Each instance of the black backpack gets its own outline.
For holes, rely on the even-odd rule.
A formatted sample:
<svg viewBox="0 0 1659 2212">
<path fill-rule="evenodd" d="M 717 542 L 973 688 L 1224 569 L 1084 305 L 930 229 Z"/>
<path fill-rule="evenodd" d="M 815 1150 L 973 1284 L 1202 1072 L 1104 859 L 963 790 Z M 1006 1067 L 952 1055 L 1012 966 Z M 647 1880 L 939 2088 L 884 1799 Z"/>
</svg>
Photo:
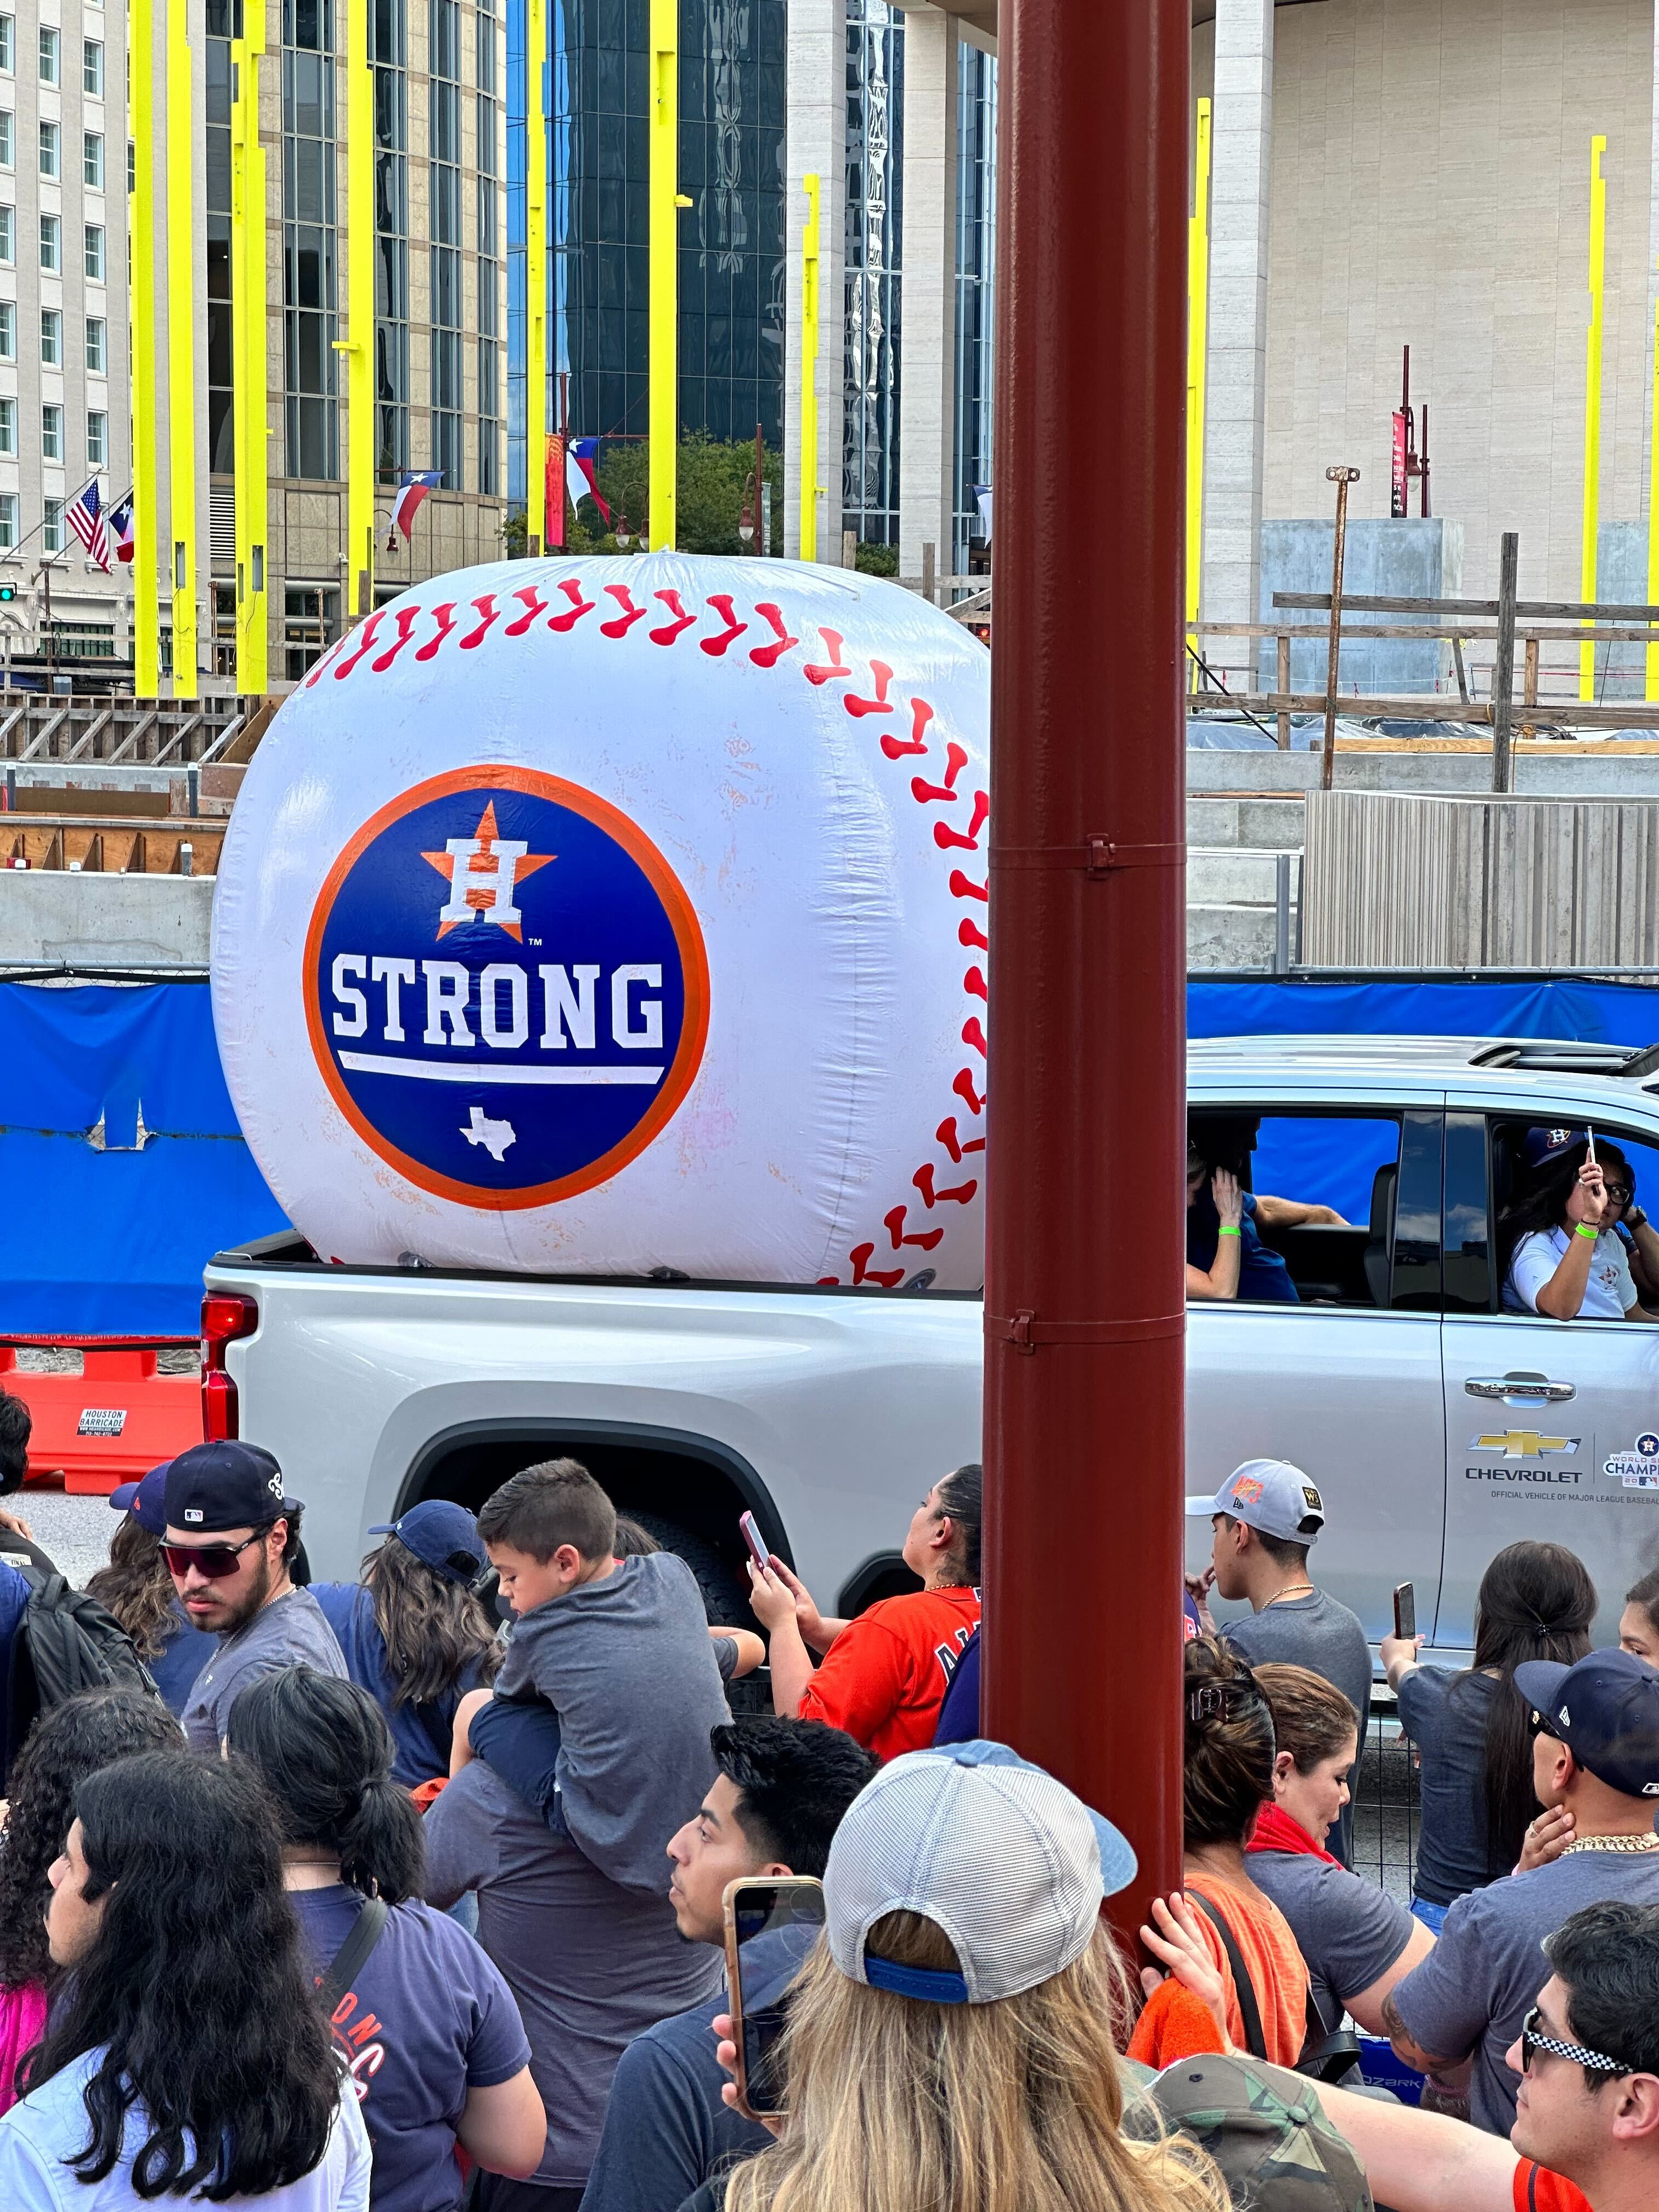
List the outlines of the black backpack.
<svg viewBox="0 0 1659 2212">
<path fill-rule="evenodd" d="M 137 1689 L 159 1698 L 155 1683 L 138 1656 L 130 1637 L 98 1600 L 74 1588 L 59 1571 L 21 1565 L 15 1568 L 30 1587 L 25 1609 L 11 1641 L 5 1731 L 5 1764 L 7 1771 L 37 1717 L 82 1690 L 106 1686 Z"/>
</svg>

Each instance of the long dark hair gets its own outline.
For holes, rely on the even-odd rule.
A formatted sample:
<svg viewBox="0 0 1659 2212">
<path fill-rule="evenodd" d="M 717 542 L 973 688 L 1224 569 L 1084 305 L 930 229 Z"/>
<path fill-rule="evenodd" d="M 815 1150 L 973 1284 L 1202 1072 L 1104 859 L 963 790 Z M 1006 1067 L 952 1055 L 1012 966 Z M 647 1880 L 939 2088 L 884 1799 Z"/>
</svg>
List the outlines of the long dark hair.
<svg viewBox="0 0 1659 2212">
<path fill-rule="evenodd" d="M 116 1529 L 110 1541 L 108 1564 L 94 1573 L 85 1584 L 86 1591 L 101 1603 L 129 1634 L 139 1658 L 148 1661 L 161 1656 L 167 1641 L 162 1631 L 171 1620 L 176 1590 L 161 1552 L 161 1539 L 128 1514 Z"/>
<path fill-rule="evenodd" d="M 1498 1677 L 1488 1699 L 1480 1782 L 1486 1816 L 1488 1877 L 1508 1874 L 1520 1855 L 1525 1827 L 1535 1812 L 1529 1705 L 1513 1683 L 1515 1666 L 1534 1658 L 1571 1665 L 1591 1650 L 1590 1626 L 1597 1609 L 1597 1594 L 1587 1569 L 1577 1556 L 1559 1544 L 1522 1540 L 1494 1556 L 1482 1578 L 1476 1602 L 1474 1671 Z M 1467 1675 L 1454 1686 L 1453 1695 L 1470 1695 Z"/>
<path fill-rule="evenodd" d="M 1273 1772 L 1277 1745 L 1273 1715 L 1267 1699 L 1248 1664 L 1219 1639 L 1202 1637 L 1188 1641 L 1184 1649 L 1183 1841 L 1189 1849 L 1213 1843 L 1243 1844 L 1262 1804 L 1273 1797 Z"/>
<path fill-rule="evenodd" d="M 73 1695 L 40 1717 L 10 1770 L 9 1814 L 0 1840 L 0 1988 L 11 1990 L 53 1980 L 43 1917 L 49 1897 L 48 1869 L 61 1854 L 73 1816 L 76 1790 L 89 1774 L 136 1752 L 182 1747 L 179 1724 L 157 1700 L 139 1690 L 97 1688 Z"/>
<path fill-rule="evenodd" d="M 378 1893 L 392 1905 L 422 1893 L 425 1867 L 420 1819 L 407 1792 L 390 1778 L 396 1749 L 381 1709 L 367 1692 L 349 1681 L 299 1665 L 264 1676 L 240 1693 L 231 1711 L 228 1737 L 232 1755 L 252 1766 L 275 1800 L 280 1838 L 288 1845 L 313 1845 L 339 1855 L 343 1881 L 366 1893 Z"/>
<path fill-rule="evenodd" d="M 970 1462 L 960 1466 L 936 1486 L 940 1511 L 954 1522 L 957 1537 L 949 1558 L 962 1584 L 974 1588 L 981 1582 L 982 1468 L 981 1463 Z"/>
<path fill-rule="evenodd" d="M 1540 1169 L 1504 1211 L 1500 1224 L 1500 1244 L 1510 1257 L 1524 1237 L 1532 1233 L 1547 1233 L 1565 1224 L 1567 1200 L 1588 1157 L 1589 1140 L 1587 1136 L 1559 1158 Z M 1597 1139 L 1597 1159 L 1604 1166 L 1615 1165 L 1629 1172 L 1629 1163 L 1624 1152 L 1610 1140 Z M 1609 1218 L 1603 1225 L 1612 1226 Z"/>
<path fill-rule="evenodd" d="M 131 2106 L 142 2101 L 149 2131 L 131 2164 L 131 2187 L 143 2199 L 197 2192 L 212 2202 L 276 2191 L 311 2172 L 325 2156 L 342 2087 L 322 2009 L 301 1953 L 299 1927 L 284 1891 L 275 1816 L 263 1788 L 246 1766 L 182 1752 L 151 1752 L 122 1759 L 82 1781 L 74 1800 L 88 1872 L 83 1897 L 105 1903 L 96 1936 L 69 1978 L 45 2039 L 26 2062 L 21 2078 L 34 2089 L 91 2052 L 100 2055 L 82 2092 L 90 2140 L 68 2163 L 83 2184 L 101 2180 L 123 2163 L 123 2138 Z"/>
<path fill-rule="evenodd" d="M 1637 1605 L 1643 1608 L 1654 1632 L 1659 1635 L 1659 1569 L 1647 1573 L 1626 1592 L 1626 1603 Z"/>
<path fill-rule="evenodd" d="M 395 1535 L 362 1561 L 362 1579 L 373 1595 L 377 1623 L 385 1643 L 394 1706 L 428 1705 L 458 1688 L 464 1674 L 475 1667 L 483 1682 L 492 1679 L 502 1661 L 495 1624 L 475 1593 L 432 1570 Z"/>
</svg>

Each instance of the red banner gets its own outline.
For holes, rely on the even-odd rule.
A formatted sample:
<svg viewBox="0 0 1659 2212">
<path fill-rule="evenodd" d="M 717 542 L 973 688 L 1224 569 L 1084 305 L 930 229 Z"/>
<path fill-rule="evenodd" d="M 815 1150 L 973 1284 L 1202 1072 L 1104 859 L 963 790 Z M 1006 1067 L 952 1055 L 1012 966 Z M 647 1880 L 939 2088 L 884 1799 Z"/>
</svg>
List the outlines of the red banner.
<svg viewBox="0 0 1659 2212">
<path fill-rule="evenodd" d="M 565 548 L 565 464 L 563 440 L 555 434 L 547 442 L 544 496 L 544 548 L 548 550 Z"/>
<path fill-rule="evenodd" d="M 1391 497 L 1390 513 L 1393 518 L 1404 518 L 1407 512 L 1407 419 L 1404 410 L 1393 412 Z"/>
</svg>

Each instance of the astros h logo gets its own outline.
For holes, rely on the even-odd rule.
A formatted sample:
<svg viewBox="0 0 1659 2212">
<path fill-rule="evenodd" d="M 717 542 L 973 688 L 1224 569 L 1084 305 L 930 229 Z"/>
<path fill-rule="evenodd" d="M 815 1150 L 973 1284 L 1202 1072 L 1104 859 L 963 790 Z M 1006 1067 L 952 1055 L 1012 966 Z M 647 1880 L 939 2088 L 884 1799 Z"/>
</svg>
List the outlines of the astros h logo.
<svg viewBox="0 0 1659 2212">
<path fill-rule="evenodd" d="M 303 975 L 311 1045 L 331 1093 L 357 1133 L 389 1164 L 432 1194 L 496 1211 L 544 1205 L 589 1188 L 619 1171 L 659 1133 L 684 1101 L 701 1063 L 708 1023 L 708 973 L 702 933 L 689 897 L 661 853 L 624 813 L 595 794 L 552 775 L 503 764 L 437 775 L 398 797 L 362 826 L 335 863 L 317 900 L 307 936 Z"/>
</svg>

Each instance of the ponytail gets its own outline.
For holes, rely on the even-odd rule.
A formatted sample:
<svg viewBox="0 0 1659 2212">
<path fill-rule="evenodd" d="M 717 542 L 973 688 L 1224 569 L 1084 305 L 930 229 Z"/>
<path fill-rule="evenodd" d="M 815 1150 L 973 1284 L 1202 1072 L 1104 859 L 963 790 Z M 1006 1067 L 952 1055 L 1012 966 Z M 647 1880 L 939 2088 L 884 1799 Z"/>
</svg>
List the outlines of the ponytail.
<svg viewBox="0 0 1659 2212">
<path fill-rule="evenodd" d="M 339 1855 L 343 1881 L 393 1905 L 422 1895 L 424 1884 L 423 1842 L 418 1814 L 407 1792 L 392 1780 L 394 1744 L 380 1708 L 367 1692 L 349 1681 L 297 1666 L 264 1677 L 241 1693 L 232 1708 L 228 1734 L 231 1752 L 257 1771 L 277 1804 L 283 1845 L 314 1847 Z"/>
<path fill-rule="evenodd" d="M 959 1467 L 936 1486 L 939 1510 L 955 1524 L 956 1538 L 950 1554 L 957 1582 L 964 1586 L 977 1587 L 982 1579 L 981 1559 L 982 1472 L 981 1463 L 970 1462 Z"/>
</svg>

